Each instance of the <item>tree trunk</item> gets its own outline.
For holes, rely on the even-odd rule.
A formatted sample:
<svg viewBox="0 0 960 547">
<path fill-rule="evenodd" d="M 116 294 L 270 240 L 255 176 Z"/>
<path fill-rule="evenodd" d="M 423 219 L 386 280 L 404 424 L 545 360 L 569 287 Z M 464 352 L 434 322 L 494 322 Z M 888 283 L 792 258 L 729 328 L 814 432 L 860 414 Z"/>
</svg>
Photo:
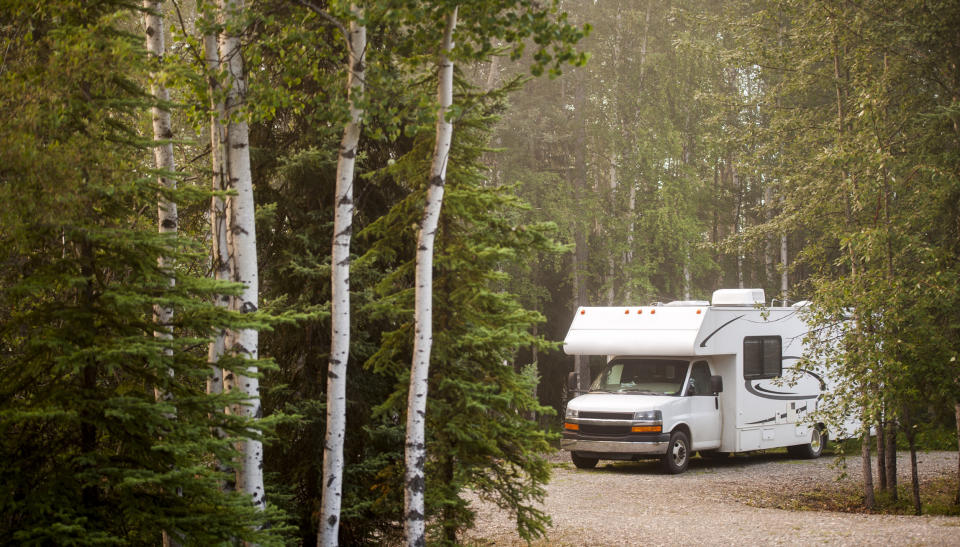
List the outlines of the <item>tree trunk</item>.
<svg viewBox="0 0 960 547">
<path fill-rule="evenodd" d="M 915 441 L 915 432 L 911 422 L 907 418 L 906 425 L 907 438 L 910 452 L 911 468 L 911 478 L 914 507 L 914 514 L 919 517 L 922 512 L 922 507 L 920 495 L 917 455 L 917 451 Z"/>
<path fill-rule="evenodd" d="M 885 455 L 886 459 L 885 463 L 888 486 L 890 488 L 892 501 L 898 501 L 897 458 L 897 449 L 896 445 L 897 427 L 896 419 L 888 414 L 886 417 L 886 431 L 884 436 L 886 445 Z"/>
<path fill-rule="evenodd" d="M 165 106 L 170 101 L 168 91 L 161 79 L 161 73 L 152 73 L 151 78 L 151 93 L 157 103 L 151 109 L 154 146 L 154 156 L 156 167 L 160 172 L 159 183 L 164 189 L 176 189 L 176 180 L 168 175 L 175 171 L 174 153 L 171 140 L 173 136 L 170 111 Z M 164 27 L 160 0 L 143 0 L 146 41 L 146 48 L 149 55 L 156 58 L 161 66 L 165 54 Z M 178 230 L 177 204 L 161 195 L 158 198 L 158 231 L 162 234 L 176 235 Z M 172 332 L 173 308 L 154 304 L 153 319 L 158 328 L 155 335 L 158 339 L 172 340 Z M 175 530 L 162 530 L 162 544 L 166 547 L 181 545 L 181 533 Z M 159 256 L 158 267 L 162 270 L 170 272 L 169 284 L 172 288 L 175 284 L 175 278 L 172 273 L 173 263 L 169 257 Z M 172 396 L 158 385 L 155 389 L 155 399 L 160 400 L 169 400 Z M 168 357 L 173 355 L 173 349 L 168 347 L 163 350 Z M 167 372 L 172 376 L 173 370 Z"/>
<path fill-rule="evenodd" d="M 960 401 L 955 404 L 955 418 L 957 430 L 958 446 L 958 455 L 960 455 Z M 960 456 L 958 456 L 958 491 L 957 491 L 954 503 L 957 505 L 960 505 Z"/>
<path fill-rule="evenodd" d="M 886 492 L 888 489 L 888 482 L 886 472 L 886 452 L 885 431 L 886 419 L 881 419 L 877 427 L 877 473 L 880 492 Z"/>
<path fill-rule="evenodd" d="M 345 127 L 338 158 L 335 204 L 334 233 L 332 246 L 331 311 L 332 334 L 327 382 L 327 401 L 326 434 L 323 459 L 323 488 L 318 545 L 337 546 L 342 494 L 343 454 L 346 420 L 346 382 L 350 343 L 350 250 L 352 230 L 354 169 L 360 133 L 362 111 L 357 105 L 357 94 L 363 93 L 364 55 L 366 44 L 366 27 L 356 22 L 363 17 L 362 11 L 352 4 L 351 9 L 353 16 L 349 25 L 347 86 L 350 109 L 350 120 Z"/>
<path fill-rule="evenodd" d="M 441 52 L 439 56 L 438 109 L 436 127 L 436 139 L 422 220 L 418 236 L 415 277 L 415 334 L 408 400 L 405 448 L 404 521 L 404 537 L 408 546 L 425 546 L 425 505 L 424 501 L 425 483 L 424 469 L 426 457 L 425 436 L 425 423 L 430 357 L 432 342 L 432 291 L 433 245 L 440 215 L 445 182 L 445 177 L 454 126 L 446 119 L 447 109 L 452 105 L 453 85 L 453 62 L 448 56 L 453 46 L 453 35 L 457 20 L 457 10 L 455 6 L 447 16 Z"/>
<path fill-rule="evenodd" d="M 220 61 L 217 38 L 215 34 L 208 34 L 203 37 L 204 53 L 208 82 L 208 91 L 211 98 L 210 125 L 212 179 L 210 189 L 214 192 L 224 192 L 227 188 L 223 159 L 225 156 L 226 134 L 224 126 L 225 114 L 225 106 L 219 98 L 221 88 L 218 76 L 220 69 Z M 225 200 L 219 195 L 214 195 L 211 199 L 210 219 L 211 239 L 211 274 L 217 280 L 226 281 L 230 279 L 230 259 L 228 250 Z M 210 374 L 207 379 L 207 394 L 221 394 L 224 389 L 224 374 L 217 364 L 225 350 L 225 332 L 218 328 L 208 348 L 208 362 L 210 366 Z M 227 307 L 231 299 L 225 295 L 216 298 L 217 306 Z"/>
<path fill-rule="evenodd" d="M 589 259 L 587 228 L 575 219 L 574 224 L 574 236 L 575 248 L 574 252 L 575 302 L 575 307 L 588 306 L 587 285 L 587 266 Z M 578 120 L 576 131 L 576 142 L 574 174 L 575 193 L 581 201 L 585 200 L 588 190 L 586 163 L 586 141 L 585 120 Z M 574 366 L 578 380 L 577 389 L 578 393 L 585 392 L 590 382 L 589 360 L 577 354 L 574 358 Z M 576 81 L 575 100 L 575 112 L 584 112 L 586 103 L 585 84 L 582 80 L 582 74 L 578 74 Z"/>
<path fill-rule="evenodd" d="M 788 239 L 786 234 L 781 234 L 780 251 L 781 267 L 782 265 L 780 288 L 781 296 L 786 306 L 786 301 L 789 294 L 788 253 Z"/>
<path fill-rule="evenodd" d="M 732 176 L 733 184 L 737 189 L 737 199 L 736 212 L 734 226 L 734 233 L 737 238 L 736 257 L 737 278 L 738 288 L 744 288 L 743 258 L 742 243 L 739 239 L 740 234 L 743 228 L 742 223 L 743 193 L 742 182 L 737 170 L 732 161 L 729 164 Z"/>
<path fill-rule="evenodd" d="M 155 165 L 159 173 L 159 184 L 166 189 L 176 189 L 176 180 L 169 175 L 175 171 L 174 153 L 171 140 L 173 136 L 170 111 L 164 105 L 170 101 L 168 90 L 161 80 L 161 74 L 155 72 L 151 77 L 151 92 L 157 103 L 151 108 Z M 164 28 L 161 7 L 161 0 L 143 0 L 146 46 L 149 55 L 156 58 L 161 66 L 165 53 Z M 160 194 L 158 200 L 158 231 L 162 234 L 176 234 L 178 230 L 177 204 Z M 154 322 L 159 326 L 155 336 L 161 339 L 168 340 L 172 339 L 172 330 L 173 308 L 154 305 Z M 172 273 L 173 264 L 169 258 L 161 256 L 158 260 L 158 267 L 162 270 L 170 271 L 169 283 L 171 287 L 176 283 Z M 157 386 L 154 393 L 157 399 L 168 399 L 170 395 Z M 172 355 L 172 349 L 168 348 L 163 351 L 168 356 Z"/>
<path fill-rule="evenodd" d="M 872 473 L 871 454 L 870 446 L 871 442 L 869 430 L 869 425 L 865 425 L 862 433 L 861 446 L 862 466 L 864 485 L 864 504 L 869 509 L 873 509 L 875 504 L 874 490 Z"/>
<path fill-rule="evenodd" d="M 773 234 L 768 233 L 764 237 L 764 273 L 767 283 L 771 285 L 775 278 L 776 262 L 776 252 Z M 771 222 L 775 216 L 773 205 L 773 188 L 769 185 L 764 189 L 763 196 L 763 220 L 766 222 Z"/>
<path fill-rule="evenodd" d="M 220 35 L 219 46 L 221 69 L 225 71 L 229 87 L 226 94 L 225 109 L 228 121 L 226 127 L 226 154 L 223 158 L 228 188 L 236 194 L 227 198 L 227 239 L 229 250 L 232 281 L 242 284 L 241 294 L 233 300 L 231 308 L 242 313 L 252 313 L 258 310 L 258 275 L 256 251 L 255 211 L 249 151 L 249 130 L 242 111 L 246 95 L 246 83 L 244 78 L 240 37 L 225 31 Z M 265 507 L 263 476 L 263 452 L 262 443 L 257 432 L 251 431 L 249 437 L 241 441 L 242 460 L 237 475 L 237 488 L 250 496 L 254 505 L 262 511 Z M 242 371 L 234 371 L 234 379 L 244 398 L 239 414 L 254 420 L 261 419 L 261 409 L 256 365 L 251 364 Z M 229 350 L 252 362 L 258 358 L 258 333 L 256 329 L 247 328 L 231 334 Z M 244 10 L 242 0 L 219 0 L 219 10 L 224 23 L 239 15 Z"/>
</svg>

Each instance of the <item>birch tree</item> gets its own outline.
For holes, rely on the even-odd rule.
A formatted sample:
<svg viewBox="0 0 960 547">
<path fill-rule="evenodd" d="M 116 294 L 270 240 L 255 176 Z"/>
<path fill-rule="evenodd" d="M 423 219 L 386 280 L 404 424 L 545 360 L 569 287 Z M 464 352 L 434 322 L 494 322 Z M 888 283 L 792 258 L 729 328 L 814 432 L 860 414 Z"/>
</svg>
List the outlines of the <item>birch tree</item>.
<svg viewBox="0 0 960 547">
<path fill-rule="evenodd" d="M 151 74 L 151 90 L 155 103 L 151 109 L 154 146 L 154 158 L 156 167 L 159 172 L 159 185 L 162 190 L 176 190 L 176 179 L 172 177 L 175 167 L 172 141 L 173 133 L 171 122 L 171 115 L 167 105 L 170 101 L 169 93 L 163 80 L 163 60 L 165 53 L 165 35 L 161 0 L 143 0 L 146 46 L 149 55 L 157 61 L 157 69 Z M 170 197 L 161 193 L 158 197 L 158 230 L 160 234 L 176 236 L 178 229 L 177 204 Z M 154 321 L 160 328 L 155 335 L 162 340 L 172 340 L 172 330 L 173 308 L 166 305 L 154 304 Z M 162 530 L 162 544 L 168 546 L 180 544 L 178 531 Z M 172 271 L 173 265 L 171 257 L 161 256 L 157 259 L 159 268 L 164 271 Z M 169 398 L 170 394 L 157 386 L 155 390 L 155 399 L 160 400 Z M 169 357 L 173 355 L 173 349 L 169 347 L 162 350 Z M 171 274 L 168 279 L 171 287 L 175 286 L 175 277 Z M 174 375 L 171 369 L 168 374 Z"/>
<path fill-rule="evenodd" d="M 409 546 L 425 546 L 425 508 L 424 501 L 425 483 L 424 468 L 426 459 L 425 424 L 432 332 L 433 246 L 441 210 L 448 159 L 453 133 L 452 123 L 446 118 L 453 101 L 453 62 L 450 56 L 453 46 L 453 35 L 457 22 L 458 7 L 454 6 L 447 15 L 441 50 L 438 57 L 439 80 L 437 94 L 438 103 L 435 144 L 425 204 L 417 242 L 415 278 L 415 316 L 413 358 L 408 399 L 405 450 L 404 538 Z"/>
<path fill-rule="evenodd" d="M 331 345 L 327 379 L 327 426 L 324 446 L 321 521 L 318 532 L 318 543 L 327 546 L 337 546 L 341 504 L 344 462 L 343 451 L 346 428 L 346 379 L 350 345 L 350 246 L 352 233 L 354 173 L 363 112 L 358 100 L 364 89 L 364 57 L 366 46 L 366 28 L 362 22 L 363 10 L 354 4 L 351 8 L 351 17 L 346 37 L 348 54 L 347 83 L 350 119 L 345 128 L 338 155 L 335 200 L 334 230 L 331 267 Z"/>
<path fill-rule="evenodd" d="M 209 119 L 211 160 L 211 189 L 213 193 L 209 210 L 211 255 L 211 275 L 215 280 L 226 281 L 230 280 L 230 261 L 228 250 L 226 216 L 226 206 L 222 194 L 227 188 L 225 177 L 224 164 L 226 137 L 224 130 L 225 112 L 220 81 L 220 58 L 216 22 L 212 20 L 210 10 L 203 10 L 203 62 L 207 78 L 207 89 L 210 99 L 210 115 Z M 219 362 L 225 351 L 225 331 L 218 328 L 208 348 L 208 360 L 211 370 L 207 380 L 207 394 L 221 394 L 224 389 L 224 373 L 219 366 Z M 230 297 L 221 296 L 216 299 L 217 306 L 229 307 Z"/>
<path fill-rule="evenodd" d="M 219 56 L 227 87 L 224 106 L 225 118 L 224 177 L 226 188 L 234 193 L 226 198 L 227 239 L 231 279 L 243 285 L 240 295 L 233 298 L 231 309 L 241 313 L 252 313 L 258 310 L 258 275 L 256 250 L 255 211 L 249 149 L 249 129 L 244 117 L 246 89 L 241 52 L 241 40 L 236 28 L 237 20 L 244 10 L 242 0 L 219 0 L 220 21 L 224 26 L 219 37 Z M 259 385 L 255 361 L 258 357 L 258 331 L 253 328 L 243 328 L 231 333 L 229 350 L 248 362 L 244 371 L 234 370 L 234 383 L 244 396 L 239 412 L 246 417 L 257 421 L 261 416 Z M 261 510 L 265 508 L 263 473 L 263 446 L 258 433 L 251 431 L 250 436 L 241 441 L 241 460 L 237 473 L 237 488 L 251 497 L 253 504 Z"/>
<path fill-rule="evenodd" d="M 165 53 L 164 26 L 161 9 L 162 0 L 144 0 L 143 4 L 147 52 L 156 60 L 157 70 L 151 74 L 151 92 L 156 103 L 151 107 L 155 165 L 159 173 L 159 183 L 163 190 L 176 190 L 176 179 L 171 176 L 175 171 L 175 166 L 172 141 L 173 134 L 170 111 L 166 105 L 170 102 L 169 93 L 163 81 L 163 60 Z M 158 231 L 162 234 L 176 235 L 178 228 L 177 205 L 168 195 L 160 194 L 158 198 Z M 160 327 L 159 338 L 170 339 L 170 324 L 174 310 L 169 306 L 155 305 L 154 320 Z M 168 257 L 160 256 L 157 262 L 161 270 L 170 270 L 173 266 Z M 170 279 L 171 286 L 175 285 L 175 279 L 171 274 Z M 160 398 L 164 395 L 158 391 L 156 396 Z"/>
</svg>

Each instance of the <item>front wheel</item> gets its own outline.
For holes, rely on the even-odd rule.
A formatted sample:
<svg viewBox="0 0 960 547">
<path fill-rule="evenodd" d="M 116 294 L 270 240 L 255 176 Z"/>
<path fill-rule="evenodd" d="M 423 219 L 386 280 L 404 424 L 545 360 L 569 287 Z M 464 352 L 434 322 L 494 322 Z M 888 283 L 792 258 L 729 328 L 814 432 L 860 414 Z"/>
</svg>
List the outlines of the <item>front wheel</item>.
<svg viewBox="0 0 960 547">
<path fill-rule="evenodd" d="M 792 446 L 788 447 L 788 454 L 793 457 L 804 459 L 815 459 L 820 457 L 827 443 L 827 435 L 825 431 L 815 427 L 811 429 L 810 441 L 805 444 Z"/>
<path fill-rule="evenodd" d="M 581 469 L 591 469 L 595 468 L 600 458 L 585 457 L 576 452 L 571 452 L 571 458 L 576 468 Z"/>
<path fill-rule="evenodd" d="M 682 473 L 686 470 L 689 463 L 690 457 L 689 439 L 686 433 L 682 431 L 675 431 L 671 435 L 667 452 L 661 459 L 663 470 L 670 474 L 677 474 Z"/>
</svg>

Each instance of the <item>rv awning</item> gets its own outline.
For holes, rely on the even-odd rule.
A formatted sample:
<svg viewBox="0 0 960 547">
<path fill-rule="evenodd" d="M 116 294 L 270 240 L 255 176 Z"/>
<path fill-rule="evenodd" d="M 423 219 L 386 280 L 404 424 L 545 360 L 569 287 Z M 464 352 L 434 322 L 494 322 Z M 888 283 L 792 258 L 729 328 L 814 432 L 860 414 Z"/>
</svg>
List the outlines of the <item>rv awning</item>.
<svg viewBox="0 0 960 547">
<path fill-rule="evenodd" d="M 695 355 L 695 340 L 707 310 L 707 306 L 689 306 L 660 307 L 582 307 L 578 309 L 564 342 L 564 352 L 570 355 L 633 355 L 672 356 Z"/>
</svg>

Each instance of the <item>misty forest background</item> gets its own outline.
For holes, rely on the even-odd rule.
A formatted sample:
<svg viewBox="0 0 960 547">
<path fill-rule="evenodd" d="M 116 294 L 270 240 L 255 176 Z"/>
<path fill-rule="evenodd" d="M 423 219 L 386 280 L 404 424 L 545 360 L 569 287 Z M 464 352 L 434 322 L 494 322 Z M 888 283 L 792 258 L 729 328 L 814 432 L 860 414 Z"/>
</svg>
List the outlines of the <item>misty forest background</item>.
<svg viewBox="0 0 960 547">
<path fill-rule="evenodd" d="M 353 103 L 364 107 L 355 161 L 342 503 L 337 532 L 341 544 L 400 542 L 404 521 L 404 436 L 414 339 L 415 255 L 434 148 L 438 72 L 445 18 L 458 6 L 461 24 L 454 33 L 453 135 L 433 256 L 433 342 L 425 429 L 427 541 L 452 544 L 473 522 L 467 490 L 515 512 L 522 537 L 543 535 L 548 518 L 535 508 L 551 469 L 545 458 L 567 399 L 566 374 L 591 367 L 563 354 L 559 347 L 576 307 L 708 299 L 717 288 L 762 287 L 770 300 L 813 302 L 810 318 L 826 335 L 812 343 L 815 352 L 837 363 L 844 388 L 832 398 L 833 420 L 852 414 L 881 433 L 860 447 L 890 455 L 898 441 L 916 450 L 919 434 L 956 430 L 960 407 L 960 1 L 676 0 L 358 2 L 253 0 L 223 16 L 211 2 L 160 1 L 166 48 L 163 57 L 146 53 L 143 5 L 117 0 L 0 1 L 0 543 L 209 543 L 227 541 L 312 544 L 318 540 L 331 338 L 331 251 L 340 145 Z M 218 300 L 238 298 L 244 285 L 220 280 L 211 253 L 211 203 L 232 199 L 231 191 L 211 191 L 211 111 L 221 73 L 205 64 L 203 36 L 238 36 L 247 94 L 230 119 L 248 123 L 259 287 L 258 311 L 217 306 Z M 221 332 L 259 331 L 259 361 L 241 348 L 220 358 L 223 371 L 258 366 L 260 412 L 245 413 L 250 393 L 209 390 L 208 344 Z M 234 478 L 243 439 L 261 440 L 266 508 L 253 504 Z M 366 26 L 365 88 L 348 102 L 346 26 Z M 178 206 L 178 231 L 158 230 L 158 196 Z M 171 133 L 154 138 L 152 106 L 171 113 Z M 887 460 L 876 468 L 877 489 L 898 491 Z M 153 163 L 160 142 L 173 144 L 174 170 Z M 159 82 L 170 91 L 169 101 L 151 91 Z M 863 503 L 875 504 L 870 482 Z"/>
</svg>

